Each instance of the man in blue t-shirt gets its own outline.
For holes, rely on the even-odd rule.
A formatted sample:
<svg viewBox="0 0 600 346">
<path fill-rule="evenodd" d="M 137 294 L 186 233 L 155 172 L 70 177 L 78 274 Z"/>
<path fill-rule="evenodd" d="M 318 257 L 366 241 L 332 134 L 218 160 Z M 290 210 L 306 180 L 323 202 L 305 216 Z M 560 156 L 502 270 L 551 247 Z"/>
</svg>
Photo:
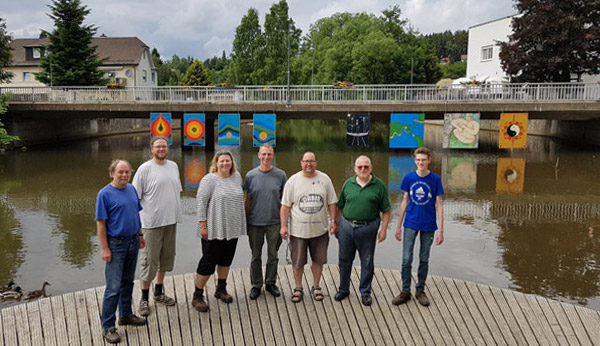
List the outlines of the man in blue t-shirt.
<svg viewBox="0 0 600 346">
<path fill-rule="evenodd" d="M 395 236 L 398 241 L 402 241 L 402 225 L 404 225 L 404 237 L 402 267 L 401 275 L 402 279 L 402 292 L 392 300 L 392 304 L 397 305 L 405 303 L 411 299 L 410 287 L 414 245 L 418 235 L 420 239 L 419 262 L 415 297 L 421 305 L 426 306 L 430 304 L 424 291 L 425 283 L 428 273 L 430 249 L 435 237 L 435 245 L 441 245 L 444 239 L 443 230 L 443 206 L 441 197 L 444 193 L 440 176 L 428 170 L 431 159 L 431 150 L 422 146 L 416 150 L 414 154 L 417 171 L 406 174 L 400 187 L 405 193 L 401 205 L 398 225 Z M 439 232 L 435 235 L 439 224 Z"/>
<path fill-rule="evenodd" d="M 104 340 L 109 343 L 120 343 L 121 337 L 115 328 L 116 312 L 119 307 L 119 325 L 146 325 L 146 319 L 134 315 L 132 309 L 132 294 L 134 277 L 139 249 L 145 246 L 141 231 L 141 224 L 139 212 L 142 208 L 135 189 L 129 182 L 131 175 L 131 166 L 126 160 L 114 160 L 110 165 L 109 170 L 112 181 L 98 192 L 96 203 L 96 212 L 97 230 L 101 251 L 102 260 L 106 263 L 105 271 L 106 287 L 103 299 L 101 316 Z"/>
</svg>

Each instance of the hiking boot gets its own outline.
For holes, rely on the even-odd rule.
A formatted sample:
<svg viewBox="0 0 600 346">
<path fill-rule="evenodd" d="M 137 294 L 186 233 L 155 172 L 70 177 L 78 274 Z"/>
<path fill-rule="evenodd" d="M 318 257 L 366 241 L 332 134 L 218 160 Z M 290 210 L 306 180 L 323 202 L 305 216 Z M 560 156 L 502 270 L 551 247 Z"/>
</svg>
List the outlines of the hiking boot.
<svg viewBox="0 0 600 346">
<path fill-rule="evenodd" d="M 112 328 L 107 330 L 103 330 L 102 335 L 105 341 L 112 344 L 118 343 L 122 340 L 119 334 L 116 330 L 115 328 Z"/>
<path fill-rule="evenodd" d="M 144 300 L 142 299 L 139 304 L 138 313 L 142 316 L 146 316 L 150 315 L 151 312 L 149 306 L 149 302 L 146 300 Z"/>
<path fill-rule="evenodd" d="M 409 292 L 401 292 L 400 295 L 396 296 L 392 301 L 392 304 L 395 305 L 399 305 L 403 304 L 407 302 L 411 299 L 411 293 Z"/>
<path fill-rule="evenodd" d="M 261 293 L 261 289 L 258 287 L 252 287 L 250 293 L 249 292 L 249 297 L 251 300 L 255 300 L 259 297 Z"/>
<path fill-rule="evenodd" d="M 276 284 L 268 284 L 265 286 L 265 290 L 275 297 L 279 297 L 281 294 L 279 289 Z"/>
<path fill-rule="evenodd" d="M 215 292 L 214 297 L 220 300 L 225 303 L 231 303 L 233 300 L 232 296 L 228 294 L 225 287 L 221 288 L 217 287 L 216 291 Z"/>
<path fill-rule="evenodd" d="M 372 299 L 371 295 L 362 295 L 362 304 L 366 306 L 370 306 L 372 303 Z"/>
<path fill-rule="evenodd" d="M 168 306 L 174 306 L 176 303 L 175 299 L 172 298 L 168 296 L 163 293 L 157 296 L 154 296 L 154 300 L 156 304 L 157 303 Z"/>
<path fill-rule="evenodd" d="M 203 295 L 197 295 L 195 293 L 192 301 L 192 305 L 197 311 L 202 312 L 206 312 L 210 309 L 209 308 L 208 304 L 204 301 L 204 299 Z"/>
<path fill-rule="evenodd" d="M 119 318 L 118 323 L 120 325 L 133 325 L 138 326 L 145 325 L 146 323 L 146 319 L 132 314 L 132 315 L 125 317 Z"/>
<path fill-rule="evenodd" d="M 427 296 L 424 291 L 416 291 L 415 297 L 419 303 L 423 306 L 429 306 L 430 304 L 430 302 Z"/>
</svg>

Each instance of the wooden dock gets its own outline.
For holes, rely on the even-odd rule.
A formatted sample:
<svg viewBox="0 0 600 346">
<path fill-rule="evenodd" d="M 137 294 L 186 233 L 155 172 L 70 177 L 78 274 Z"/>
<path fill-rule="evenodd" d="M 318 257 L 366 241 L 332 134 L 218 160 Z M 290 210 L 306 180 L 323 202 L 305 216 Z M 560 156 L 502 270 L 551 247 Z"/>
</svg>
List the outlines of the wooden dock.
<svg viewBox="0 0 600 346">
<path fill-rule="evenodd" d="M 227 289 L 234 299 L 232 304 L 219 303 L 213 296 L 215 284 L 212 280 L 207 288 L 210 309 L 208 313 L 198 313 L 190 306 L 194 285 L 194 273 L 167 277 L 165 284 L 166 292 L 178 300 L 177 306 L 170 307 L 150 305 L 153 311 L 148 318 L 148 326 L 118 328 L 123 339 L 121 345 L 316 345 L 511 345 L 600 345 L 600 312 L 540 297 L 458 280 L 433 276 L 428 279 L 427 292 L 433 304 L 423 308 L 414 299 L 402 306 L 393 306 L 390 302 L 400 290 L 400 273 L 396 270 L 376 269 L 373 285 L 373 306 L 362 306 L 358 290 L 359 268 L 354 268 L 352 276 L 352 292 L 349 298 L 340 303 L 334 300 L 339 278 L 337 266 L 331 265 L 324 268 L 322 287 L 326 297 L 322 302 L 314 302 L 308 294 L 311 280 L 310 270 L 306 270 L 304 302 L 296 304 L 289 301 L 294 284 L 291 266 L 280 266 L 279 271 L 279 283 L 283 297 L 275 298 L 265 292 L 255 301 L 249 300 L 250 285 L 248 268 L 231 270 Z M 0 345 L 105 345 L 101 333 L 100 309 L 104 287 L 98 287 L 0 309 Z M 136 282 L 134 300 L 136 308 L 141 294 Z"/>
</svg>

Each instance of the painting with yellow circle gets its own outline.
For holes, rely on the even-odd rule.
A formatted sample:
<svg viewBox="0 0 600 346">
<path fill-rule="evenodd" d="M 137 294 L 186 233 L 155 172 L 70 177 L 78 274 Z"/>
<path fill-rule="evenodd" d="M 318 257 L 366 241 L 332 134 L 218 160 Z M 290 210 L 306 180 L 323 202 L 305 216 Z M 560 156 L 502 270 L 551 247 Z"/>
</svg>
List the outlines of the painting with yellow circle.
<svg viewBox="0 0 600 346">
<path fill-rule="evenodd" d="M 254 114 L 253 121 L 253 146 L 258 147 L 263 144 L 267 143 L 274 147 L 276 143 L 275 137 L 276 133 L 276 114 Z"/>
<path fill-rule="evenodd" d="M 218 119 L 218 144 L 221 146 L 240 146 L 240 114 L 219 114 Z"/>
</svg>

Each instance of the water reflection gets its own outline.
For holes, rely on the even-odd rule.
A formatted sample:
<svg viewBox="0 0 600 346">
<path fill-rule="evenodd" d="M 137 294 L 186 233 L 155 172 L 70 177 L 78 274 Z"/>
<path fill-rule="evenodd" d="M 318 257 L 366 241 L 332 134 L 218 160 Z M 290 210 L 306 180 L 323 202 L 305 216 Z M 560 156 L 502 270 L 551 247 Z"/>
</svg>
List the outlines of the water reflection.
<svg viewBox="0 0 600 346">
<path fill-rule="evenodd" d="M 430 169 L 442 176 L 445 190 L 446 243 L 432 250 L 431 274 L 453 277 L 575 302 L 600 310 L 599 236 L 600 212 L 597 194 L 599 190 L 600 150 L 575 148 L 544 138 L 529 136 L 527 150 L 509 151 L 497 150 L 497 132 L 484 131 L 480 132 L 480 149 L 471 151 L 442 149 L 442 126 L 426 125 L 425 144 L 435 150 Z M 107 166 L 113 158 L 124 158 L 136 167 L 150 158 L 148 135 L 132 135 L 72 143 L 57 147 L 33 148 L 26 152 L 10 152 L 0 157 L 0 284 L 13 279 L 26 289 L 37 289 L 45 279 L 52 283 L 52 294 L 58 294 L 103 284 L 103 266 L 98 254 L 94 215 L 96 192 L 110 181 Z M 405 174 L 416 169 L 409 149 L 394 151 L 387 148 L 389 130 L 386 124 L 371 122 L 370 148 L 345 148 L 346 122 L 342 121 L 288 121 L 277 124 L 276 165 L 291 175 L 299 171 L 302 152 L 310 149 L 317 153 L 319 168 L 330 176 L 337 191 L 353 172 L 352 168 L 355 158 L 364 153 L 371 157 L 375 174 L 388 184 L 393 211 L 391 228 L 395 230 L 402 193 L 399 186 Z M 174 132 L 169 158 L 178 163 L 185 188 L 182 200 L 184 215 L 177 241 L 176 273 L 193 272 L 200 254 L 199 242 L 195 230 L 195 195 L 199 181 L 206 173 L 213 154 L 202 149 L 182 150 L 180 133 Z M 241 124 L 242 147 L 231 148 L 242 175 L 259 164 L 252 142 L 252 126 Z M 375 262 L 377 267 L 399 269 L 401 244 L 390 237 L 377 247 Z M 239 246 L 233 266 L 245 267 L 250 259 L 249 246 Z M 337 263 L 337 242 L 331 241 L 328 262 Z M 285 263 L 285 250 L 280 252 L 281 263 Z M 589 227 L 595 227 L 597 232 L 590 237 Z"/>
</svg>

